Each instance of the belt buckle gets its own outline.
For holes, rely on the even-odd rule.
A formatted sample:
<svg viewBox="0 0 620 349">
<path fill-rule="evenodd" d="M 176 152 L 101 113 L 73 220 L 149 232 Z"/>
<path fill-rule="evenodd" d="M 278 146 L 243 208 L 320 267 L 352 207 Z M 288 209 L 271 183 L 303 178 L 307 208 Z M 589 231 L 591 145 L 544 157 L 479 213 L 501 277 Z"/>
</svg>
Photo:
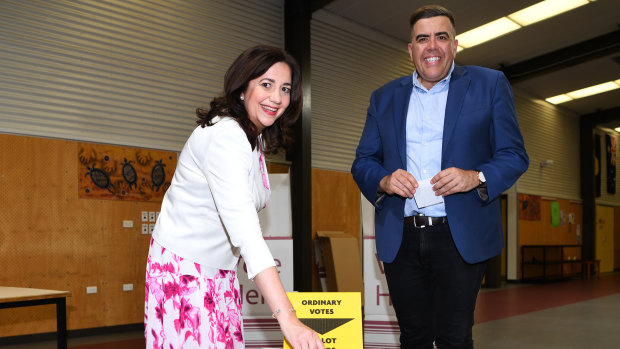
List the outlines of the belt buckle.
<svg viewBox="0 0 620 349">
<path fill-rule="evenodd" d="M 417 214 L 419 215 L 414 216 L 413 220 L 413 224 L 415 228 L 425 228 L 430 225 L 432 225 L 432 223 L 430 224 L 427 223 L 430 222 L 430 217 L 426 216 L 422 214 Z M 425 224 L 417 225 L 416 218 L 417 217 L 422 217 L 426 218 L 427 224 Z"/>
</svg>

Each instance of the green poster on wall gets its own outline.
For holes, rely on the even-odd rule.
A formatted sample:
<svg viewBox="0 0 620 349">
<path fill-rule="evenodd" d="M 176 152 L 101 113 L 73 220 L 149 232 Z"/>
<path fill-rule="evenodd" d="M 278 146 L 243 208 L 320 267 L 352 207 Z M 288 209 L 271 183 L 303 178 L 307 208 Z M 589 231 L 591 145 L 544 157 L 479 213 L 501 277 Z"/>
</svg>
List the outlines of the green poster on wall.
<svg viewBox="0 0 620 349">
<path fill-rule="evenodd" d="M 560 205 L 558 201 L 554 201 L 550 203 L 551 219 L 551 226 L 556 227 L 560 225 Z"/>
</svg>

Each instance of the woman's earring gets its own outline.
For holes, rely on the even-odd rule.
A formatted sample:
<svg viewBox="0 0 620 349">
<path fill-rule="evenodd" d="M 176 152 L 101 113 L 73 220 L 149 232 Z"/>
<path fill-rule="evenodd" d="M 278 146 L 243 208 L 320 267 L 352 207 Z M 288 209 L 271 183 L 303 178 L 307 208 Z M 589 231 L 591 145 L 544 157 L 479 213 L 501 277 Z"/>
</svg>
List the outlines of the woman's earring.
<svg viewBox="0 0 620 349">
<path fill-rule="evenodd" d="M 240 96 L 240 100 L 244 101 L 242 100 L 244 100 L 244 96 L 242 95 Z"/>
</svg>

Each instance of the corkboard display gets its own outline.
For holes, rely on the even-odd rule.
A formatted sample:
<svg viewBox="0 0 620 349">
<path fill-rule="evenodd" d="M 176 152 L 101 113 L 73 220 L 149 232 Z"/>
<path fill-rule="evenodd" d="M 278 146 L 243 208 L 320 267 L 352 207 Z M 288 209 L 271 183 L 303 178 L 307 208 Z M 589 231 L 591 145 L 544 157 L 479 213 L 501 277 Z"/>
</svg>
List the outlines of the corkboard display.
<svg viewBox="0 0 620 349">
<path fill-rule="evenodd" d="M 128 200 L 160 202 L 173 177 L 176 161 L 176 153 L 156 150 L 87 143 L 78 143 L 78 193 L 80 198 Z"/>
<path fill-rule="evenodd" d="M 141 211 L 158 212 L 162 203 L 158 201 L 144 201 L 85 199 L 79 197 L 79 151 L 78 142 L 0 134 L 0 249 L 0 285 L 71 291 L 72 296 L 67 299 L 67 326 L 71 330 L 139 323 L 143 322 L 145 268 L 150 236 L 141 232 Z M 0 337 L 51 332 L 56 332 L 56 319 L 54 305 L 0 310 Z M 165 165 L 172 172 L 176 166 L 176 156 Z M 85 289 L 90 286 L 97 286 L 97 294 L 87 294 Z M 123 284 L 131 284 L 134 291 L 123 291 Z M 132 221 L 132 227 L 123 227 L 123 221 Z"/>
</svg>

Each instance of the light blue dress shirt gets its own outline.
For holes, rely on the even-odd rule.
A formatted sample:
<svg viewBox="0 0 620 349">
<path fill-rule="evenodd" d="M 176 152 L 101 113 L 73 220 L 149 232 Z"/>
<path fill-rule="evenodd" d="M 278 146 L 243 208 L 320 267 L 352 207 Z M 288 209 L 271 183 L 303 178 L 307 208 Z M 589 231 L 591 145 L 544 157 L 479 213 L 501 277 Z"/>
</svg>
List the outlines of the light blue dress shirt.
<svg viewBox="0 0 620 349">
<path fill-rule="evenodd" d="M 406 125 L 407 170 L 419 181 L 431 178 L 441 171 L 441 166 L 443 131 L 445 112 L 449 87 L 450 77 L 454 68 L 454 61 L 447 77 L 437 83 L 429 91 L 419 83 L 417 70 L 413 71 L 412 79 L 413 87 L 409 101 Z M 446 215 L 444 203 L 420 208 L 416 205 L 415 199 L 406 199 L 404 211 L 405 217 L 421 213 L 428 216 L 438 217 Z"/>
</svg>

